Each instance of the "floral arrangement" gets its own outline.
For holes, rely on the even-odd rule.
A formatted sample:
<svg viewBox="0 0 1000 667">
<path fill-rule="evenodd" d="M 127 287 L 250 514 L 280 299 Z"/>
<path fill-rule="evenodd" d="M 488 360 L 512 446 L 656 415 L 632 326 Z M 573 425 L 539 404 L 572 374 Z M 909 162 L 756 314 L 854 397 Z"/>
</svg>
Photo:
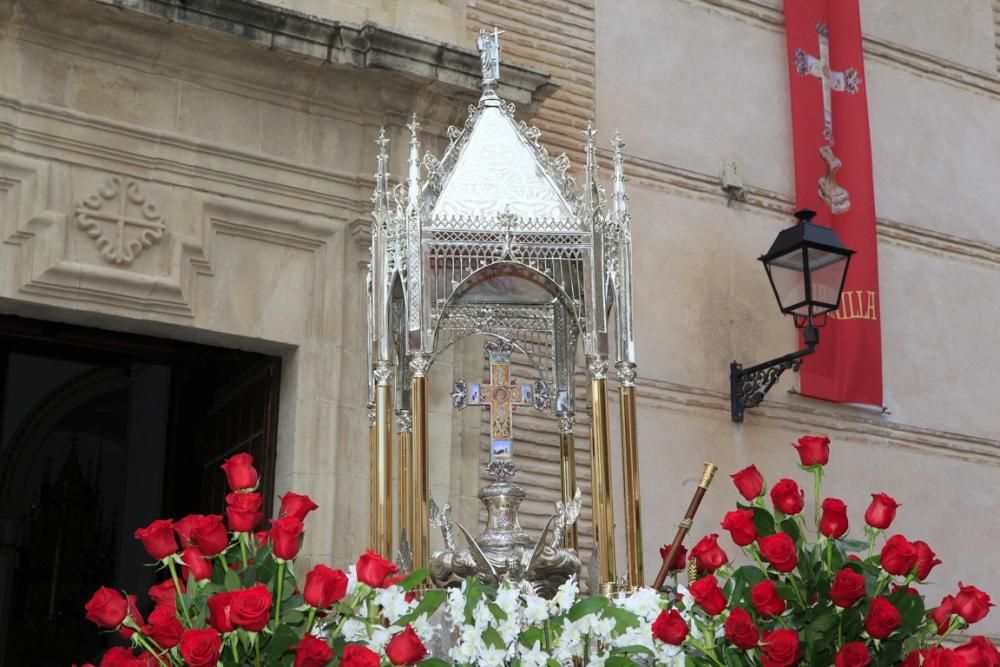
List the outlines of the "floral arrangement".
<svg viewBox="0 0 1000 667">
<path fill-rule="evenodd" d="M 806 435 L 795 444 L 803 469 L 813 475 L 816 506 L 813 541 L 803 516 L 805 493 L 793 479 L 780 479 L 769 491 L 754 465 L 731 475 L 744 502 L 726 514 L 721 524 L 751 564 L 736 567 L 711 533 L 670 565 L 676 573 L 689 562 L 693 581 L 667 594 L 647 588 L 610 595 L 581 597 L 576 579 L 568 580 L 549 601 L 509 581 L 492 588 L 473 579 L 446 591 L 422 588 L 427 571 L 399 574 L 397 567 L 369 550 L 346 572 L 317 564 L 300 584 L 294 567 L 307 514 L 317 507 L 309 497 L 291 492 L 282 497 L 279 513 L 268 531 L 254 532 L 262 517 L 257 473 L 248 454 L 238 454 L 222 464 L 230 486 L 225 515 L 191 515 L 178 521 L 158 520 L 134 534 L 170 577 L 148 591 L 157 606 L 144 620 L 132 595 L 101 587 L 86 605 L 87 619 L 132 641 L 132 649 L 112 648 L 101 658 L 100 667 L 234 667 L 239 665 L 291 667 L 421 665 L 546 666 L 710 665 L 716 667 L 813 665 L 855 667 L 871 665 L 1000 667 L 1000 652 L 982 636 L 950 649 L 941 645 L 946 638 L 985 617 L 992 605 L 987 593 L 963 584 L 929 612 L 916 586 L 940 563 L 926 543 L 886 534 L 900 505 L 884 493 L 875 494 L 865 514 L 866 541 L 847 539 L 848 517 L 844 501 L 822 497 L 823 470 L 829 459 L 829 439 Z"/>
</svg>

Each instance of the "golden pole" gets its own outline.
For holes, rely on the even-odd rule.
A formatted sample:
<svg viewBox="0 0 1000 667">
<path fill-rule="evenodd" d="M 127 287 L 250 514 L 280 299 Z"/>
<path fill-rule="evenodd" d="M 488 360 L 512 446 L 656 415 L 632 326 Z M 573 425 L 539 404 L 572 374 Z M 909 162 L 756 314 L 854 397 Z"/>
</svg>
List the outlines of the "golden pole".
<svg viewBox="0 0 1000 667">
<path fill-rule="evenodd" d="M 591 467 L 595 544 L 599 550 L 599 583 L 602 589 L 609 584 L 614 585 L 616 577 L 613 500 L 610 459 L 606 370 L 608 361 L 602 356 L 595 356 L 590 359 L 590 395 L 592 407 L 591 440 Z"/>
<path fill-rule="evenodd" d="M 397 413 L 399 458 L 399 542 L 402 549 L 403 535 L 409 541 L 413 540 L 414 529 L 413 496 L 412 445 L 411 418 L 410 412 L 406 410 L 401 410 Z M 411 553 L 413 546 L 410 541 L 410 547 Z"/>
<path fill-rule="evenodd" d="M 575 462 L 575 440 L 573 430 L 575 422 L 574 412 L 561 412 L 557 414 L 559 422 L 560 440 L 560 473 L 562 501 L 566 506 L 573 502 L 577 486 Z M 578 549 L 578 539 L 577 524 L 575 521 L 566 531 L 563 547 Z"/>
<path fill-rule="evenodd" d="M 414 569 L 426 568 L 429 563 L 429 491 L 428 436 L 428 407 L 426 399 L 427 372 L 430 364 L 429 356 L 424 354 L 415 354 L 410 364 L 412 372 L 411 393 L 412 423 L 412 456 L 413 532 L 411 539 L 413 554 Z"/>
<path fill-rule="evenodd" d="M 620 379 L 621 436 L 624 496 L 624 512 L 628 583 L 632 586 L 642 586 L 644 581 L 643 568 L 642 537 L 637 439 L 635 393 L 634 381 L 635 375 L 634 365 L 627 362 L 622 362 L 617 365 Z"/>
<path fill-rule="evenodd" d="M 390 562 L 394 560 L 392 549 L 392 529 L 391 445 L 392 439 L 392 387 L 388 384 L 391 368 L 384 362 L 378 362 L 376 370 L 377 385 L 375 410 L 376 414 L 375 473 L 375 485 L 376 518 L 374 535 L 375 541 L 374 550 Z"/>
<path fill-rule="evenodd" d="M 370 536 L 370 546 L 374 548 L 377 543 L 377 511 L 378 501 L 376 477 L 377 479 L 376 455 L 377 447 L 375 407 L 374 402 L 368 404 L 370 459 L 370 514 L 369 518 Z"/>
</svg>

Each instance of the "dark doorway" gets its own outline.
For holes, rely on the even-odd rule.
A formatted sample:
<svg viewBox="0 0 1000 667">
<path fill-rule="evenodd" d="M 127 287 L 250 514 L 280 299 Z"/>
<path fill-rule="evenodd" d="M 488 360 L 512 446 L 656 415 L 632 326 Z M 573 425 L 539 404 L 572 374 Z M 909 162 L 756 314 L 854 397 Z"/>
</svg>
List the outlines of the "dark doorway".
<svg viewBox="0 0 1000 667">
<path fill-rule="evenodd" d="M 91 660 L 117 639 L 104 634 L 84 619 L 83 605 L 98 586 L 106 585 L 137 594 L 141 600 L 158 577 L 133 532 L 157 518 L 179 518 L 189 513 L 223 513 L 226 489 L 220 463 L 235 452 L 250 451 L 261 474 L 267 517 L 273 492 L 280 359 L 262 354 L 25 319 L 0 315 L 0 666 L 62 666 Z"/>
</svg>

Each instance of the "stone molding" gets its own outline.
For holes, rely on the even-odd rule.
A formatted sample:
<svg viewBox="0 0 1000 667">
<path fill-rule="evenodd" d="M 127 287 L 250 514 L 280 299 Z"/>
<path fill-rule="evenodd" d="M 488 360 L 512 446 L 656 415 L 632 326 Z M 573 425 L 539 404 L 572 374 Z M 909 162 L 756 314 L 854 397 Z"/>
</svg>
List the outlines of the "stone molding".
<svg viewBox="0 0 1000 667">
<path fill-rule="evenodd" d="M 481 79 L 479 55 L 472 50 L 400 32 L 372 22 L 359 25 L 318 18 L 255 0 L 88 0 L 101 4 L 156 17 L 180 24 L 217 31 L 271 49 L 291 53 L 324 63 L 370 69 L 388 70 L 407 75 L 420 77 L 469 91 L 478 91 Z M 497 93 L 515 104 L 526 105 L 553 90 L 549 75 L 523 66 L 505 63 L 501 67 L 501 82 Z"/>
</svg>

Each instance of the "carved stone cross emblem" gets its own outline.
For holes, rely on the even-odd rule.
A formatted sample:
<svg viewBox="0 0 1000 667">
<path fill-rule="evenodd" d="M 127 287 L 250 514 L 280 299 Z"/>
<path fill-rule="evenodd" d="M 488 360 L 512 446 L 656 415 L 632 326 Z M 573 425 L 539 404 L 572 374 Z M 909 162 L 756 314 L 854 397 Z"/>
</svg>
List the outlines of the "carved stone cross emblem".
<svg viewBox="0 0 1000 667">
<path fill-rule="evenodd" d="M 832 70 L 830 63 L 828 30 L 826 24 L 820 23 L 816 26 L 819 45 L 819 58 L 815 57 L 800 49 L 795 51 L 795 65 L 797 74 L 801 76 L 812 76 L 821 80 L 824 121 L 823 135 L 828 145 L 821 147 L 819 152 L 826 165 L 826 174 L 819 179 L 819 195 L 835 215 L 849 210 L 850 202 L 848 191 L 836 183 L 835 172 L 843 165 L 833 152 L 832 92 L 844 92 L 852 95 L 858 92 L 861 82 L 856 69 L 851 67 L 841 72 Z"/>
<path fill-rule="evenodd" d="M 98 192 L 83 199 L 74 210 L 74 217 L 78 225 L 96 244 L 102 256 L 113 264 L 128 265 L 145 249 L 150 247 L 162 238 L 165 232 L 165 221 L 153 204 L 148 202 L 136 181 L 115 176 L 108 179 Z"/>
</svg>

